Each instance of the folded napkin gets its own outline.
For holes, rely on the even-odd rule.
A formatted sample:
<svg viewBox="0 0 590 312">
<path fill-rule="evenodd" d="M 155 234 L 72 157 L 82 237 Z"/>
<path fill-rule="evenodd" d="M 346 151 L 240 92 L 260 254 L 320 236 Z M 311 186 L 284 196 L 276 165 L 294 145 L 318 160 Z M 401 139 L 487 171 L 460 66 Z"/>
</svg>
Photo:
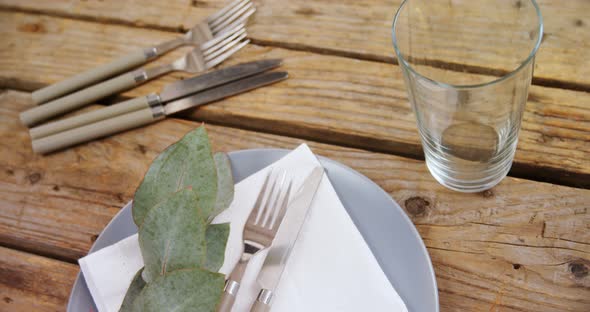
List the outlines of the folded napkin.
<svg viewBox="0 0 590 312">
<path fill-rule="evenodd" d="M 294 246 L 273 300 L 272 311 L 341 311 L 407 311 L 405 305 L 386 277 L 363 238 L 344 208 L 328 178 L 324 176 L 310 208 L 309 215 Z M 80 266 L 94 300 L 100 312 L 118 311 L 130 281 L 143 264 L 136 234 L 79 260 Z M 242 250 L 242 229 L 270 167 L 286 169 L 292 175 L 295 190 L 299 189 L 305 179 L 320 163 L 305 143 L 277 162 L 236 184 L 234 201 L 230 207 L 215 218 L 213 223 L 231 222 L 230 233 L 223 266 L 219 271 L 227 275 L 238 261 Z M 246 271 L 232 312 L 248 311 L 260 290 L 256 283 L 256 277 L 264 261 L 265 251 L 252 258 Z"/>
</svg>

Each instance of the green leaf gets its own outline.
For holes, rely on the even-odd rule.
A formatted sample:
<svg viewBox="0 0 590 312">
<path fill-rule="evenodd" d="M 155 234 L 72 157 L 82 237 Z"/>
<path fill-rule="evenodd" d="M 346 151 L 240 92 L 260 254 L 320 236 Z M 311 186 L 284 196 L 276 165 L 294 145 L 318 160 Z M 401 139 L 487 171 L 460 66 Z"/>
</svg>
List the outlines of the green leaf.
<svg viewBox="0 0 590 312">
<path fill-rule="evenodd" d="M 222 267 L 224 260 L 226 244 L 227 242 L 230 230 L 230 223 L 225 223 L 223 224 L 211 224 L 207 227 L 206 234 L 207 251 L 206 260 L 204 267 L 206 269 L 213 272 L 218 272 L 221 267 Z"/>
<path fill-rule="evenodd" d="M 182 139 L 168 148 L 154 160 L 135 194 L 132 212 L 136 225 L 141 226 L 142 222 L 150 208 L 162 201 L 171 194 L 185 188 L 191 188 L 197 192 L 199 205 L 205 217 L 209 218 L 215 209 L 215 203 L 217 196 L 217 173 L 205 127 L 201 126 L 185 135 Z"/>
<path fill-rule="evenodd" d="M 220 300 L 222 294 L 224 283 L 224 274 L 210 272 L 199 269 L 184 269 L 170 272 L 155 279 L 145 287 L 135 302 L 132 311 L 151 312 L 173 311 L 178 312 L 214 312 Z"/>
<path fill-rule="evenodd" d="M 146 284 L 141 276 L 143 269 L 142 267 L 135 275 L 128 289 L 121 307 L 119 312 L 128 312 L 132 311 L 134 301 L 139 295 L 145 286 Z"/>
<path fill-rule="evenodd" d="M 206 260 L 206 222 L 202 215 L 197 200 L 197 195 L 195 191 L 188 189 L 184 189 L 167 198 L 148 212 L 139 230 L 139 243 L 145 266 L 142 276 L 145 281 L 149 283 L 158 276 L 170 271 L 183 268 L 202 267 Z"/>
<path fill-rule="evenodd" d="M 214 160 L 216 165 L 217 175 L 218 178 L 217 183 L 218 184 L 215 211 L 215 216 L 219 213 L 229 207 L 233 200 L 234 194 L 234 182 L 232 173 L 231 166 L 228 156 L 224 153 L 216 153 L 214 156 Z"/>
</svg>

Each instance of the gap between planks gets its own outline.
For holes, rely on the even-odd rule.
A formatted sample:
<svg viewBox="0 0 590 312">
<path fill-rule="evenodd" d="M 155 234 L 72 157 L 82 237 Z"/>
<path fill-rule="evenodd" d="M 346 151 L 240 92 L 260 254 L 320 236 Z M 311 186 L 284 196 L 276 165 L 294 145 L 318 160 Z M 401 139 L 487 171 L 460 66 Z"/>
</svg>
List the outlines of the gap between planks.
<svg viewBox="0 0 590 312">
<path fill-rule="evenodd" d="M 316 129 L 312 130 L 302 129 L 293 134 L 292 127 L 297 127 L 297 123 L 251 118 L 241 116 L 238 121 L 231 118 L 221 120 L 204 116 L 196 118 L 188 113 L 182 113 L 172 117 L 195 122 L 203 122 L 214 125 L 275 135 L 312 141 L 325 144 L 358 149 L 366 151 L 393 155 L 416 160 L 424 160 L 423 152 L 420 145 L 417 146 L 411 143 L 395 142 L 351 134 L 344 136 L 335 135 L 328 130 Z M 549 183 L 583 189 L 590 189 L 590 174 L 575 173 L 565 170 L 542 166 L 534 166 L 524 163 L 513 162 L 512 167 L 507 176 L 534 181 Z M 28 87 L 41 87 L 45 85 L 37 83 L 30 83 L 24 84 L 14 81 L 17 83 L 3 82 L 6 90 L 32 92 Z M 112 96 L 96 103 L 103 105 L 109 105 L 132 99 L 127 96 Z M 265 126 L 258 126 L 261 121 L 265 122 Z"/>
<path fill-rule="evenodd" d="M 88 14 L 73 14 L 52 10 L 38 10 L 27 8 L 20 8 L 8 5 L 0 4 L 0 11 L 9 12 L 15 12 L 48 16 L 103 24 L 118 25 L 143 29 L 148 29 L 168 32 L 181 33 L 188 31 L 186 27 L 168 27 L 151 23 L 137 23 L 114 18 L 92 16 Z M 357 53 L 335 49 L 314 47 L 314 46 L 297 43 L 292 43 L 249 38 L 253 44 L 266 47 L 276 47 L 295 51 L 310 52 L 322 55 L 336 56 L 375 62 L 399 65 L 397 58 L 368 53 Z M 477 74 L 497 76 L 506 74 L 506 71 L 486 67 L 472 66 L 463 64 L 434 60 L 426 60 L 426 62 L 434 67 L 441 68 L 453 71 Z M 547 87 L 578 91 L 590 92 L 590 84 L 578 83 L 565 80 L 544 78 L 532 77 L 532 84 Z M 33 91 L 28 89 L 23 89 L 20 91 Z M 393 54 L 393 45 L 391 48 Z"/>
<path fill-rule="evenodd" d="M 15 244 L 9 243 L 5 243 L 0 241 L 0 248 L 4 248 L 13 250 L 34 255 L 41 257 L 72 264 L 78 265 L 78 261 L 73 258 L 65 256 L 61 256 L 59 253 L 45 252 L 37 247 L 39 246 L 28 246 L 21 244 L 13 243 Z"/>
</svg>

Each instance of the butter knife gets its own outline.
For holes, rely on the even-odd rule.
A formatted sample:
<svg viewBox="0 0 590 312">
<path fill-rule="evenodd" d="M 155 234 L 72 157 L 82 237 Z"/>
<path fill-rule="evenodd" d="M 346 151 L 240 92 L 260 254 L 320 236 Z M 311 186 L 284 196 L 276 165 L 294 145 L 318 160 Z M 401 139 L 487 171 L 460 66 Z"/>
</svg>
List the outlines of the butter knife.
<svg viewBox="0 0 590 312">
<path fill-rule="evenodd" d="M 298 237 L 309 212 L 311 204 L 319 187 L 324 171 L 322 166 L 315 168 L 306 180 L 300 191 L 288 208 L 282 223 L 274 239 L 265 259 L 263 266 L 257 277 L 257 283 L 262 288 L 250 312 L 269 312 L 275 290 L 280 280 L 289 258 L 290 253 Z"/>
</svg>

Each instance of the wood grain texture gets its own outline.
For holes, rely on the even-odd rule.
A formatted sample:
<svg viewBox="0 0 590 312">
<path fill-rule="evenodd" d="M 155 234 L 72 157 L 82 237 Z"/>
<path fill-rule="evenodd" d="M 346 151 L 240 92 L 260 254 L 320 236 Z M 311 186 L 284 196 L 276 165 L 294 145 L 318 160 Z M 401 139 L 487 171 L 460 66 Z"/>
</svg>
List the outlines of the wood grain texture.
<svg viewBox="0 0 590 312">
<path fill-rule="evenodd" d="M 65 311 L 70 291 L 78 271 L 78 266 L 48 258 L 0 247 L 0 311 L 23 312 L 37 311 L 44 312 Z"/>
<path fill-rule="evenodd" d="M 475 194 L 461 194 L 443 188 L 430 176 L 423 162 L 394 156 L 311 142 L 307 142 L 316 153 L 344 163 L 372 179 L 391 195 L 405 210 L 415 223 L 427 246 L 435 267 L 443 311 L 588 311 L 590 307 L 590 213 L 589 209 L 590 191 L 512 178 L 507 178 L 492 190 Z M 32 154 L 24 128 L 17 121 L 17 112 L 31 105 L 27 101 L 29 94 L 6 90 L 0 100 L 0 132 L 4 137 L 0 161 L 0 244 L 45 254 L 71 261 L 85 254 L 96 236 L 114 215 L 131 197 L 150 161 L 167 146 L 198 125 L 194 122 L 171 119 L 44 157 Z M 294 148 L 304 140 L 209 125 L 208 130 L 215 150 L 222 151 L 267 147 Z"/>
<path fill-rule="evenodd" d="M 278 57 L 286 59 L 282 69 L 289 71 L 290 77 L 287 81 L 204 107 L 186 116 L 193 119 L 219 124 L 317 140 L 330 143 L 420 158 L 422 153 L 414 117 L 410 107 L 400 70 L 397 66 L 305 52 L 299 52 L 276 48 L 250 45 L 229 60 L 228 64 L 265 58 Z M 36 86 L 51 83 L 106 62 L 110 59 L 151 43 L 173 37 L 173 33 L 132 28 L 125 26 L 104 25 L 67 19 L 18 13 L 0 13 L 0 34 L 8 43 L 8 48 L 0 50 L 0 85 L 30 90 Z M 526 108 L 513 175 L 590 188 L 590 108 L 586 105 L 590 100 L 590 93 L 533 86 L 530 91 L 530 99 Z M 124 93 L 125 97 L 144 95 L 161 89 L 164 84 L 188 75 L 175 73 Z M 184 53 L 185 49 L 166 56 L 157 62 L 162 63 L 175 59 Z"/>
<path fill-rule="evenodd" d="M 249 26 L 249 35 L 258 43 L 388 62 L 395 62 L 395 57 L 391 40 L 391 23 L 401 0 L 389 1 L 382 0 L 358 1 L 324 0 L 316 1 L 258 0 L 257 5 L 258 11 Z M 545 23 L 545 38 L 536 60 L 535 83 L 590 91 L 590 58 L 586 57 L 589 53 L 579 53 L 590 49 L 590 20 L 587 13 L 590 9 L 590 2 L 583 0 L 560 1 L 556 0 L 538 0 Z M 0 0 L 0 8 L 72 17 L 80 19 L 172 30 L 181 30 L 189 28 L 197 21 L 223 7 L 227 1 L 211 0 L 190 1 L 186 0 L 161 1 L 145 0 L 112 1 L 58 0 L 48 1 L 26 0 Z M 463 56 L 467 53 L 478 57 L 473 65 L 481 64 L 497 64 L 498 56 L 509 52 L 506 44 L 490 45 L 488 41 L 490 29 L 495 29 L 501 25 L 490 26 L 483 24 L 470 30 L 470 34 L 479 39 L 481 43 L 471 45 L 434 59 L 460 71 L 466 69 Z M 523 0 L 506 0 L 503 5 L 516 10 L 524 7 Z M 479 69 L 470 69 L 478 72 L 497 69 L 492 65 Z M 490 48 L 496 52 L 490 54 Z"/>
</svg>

